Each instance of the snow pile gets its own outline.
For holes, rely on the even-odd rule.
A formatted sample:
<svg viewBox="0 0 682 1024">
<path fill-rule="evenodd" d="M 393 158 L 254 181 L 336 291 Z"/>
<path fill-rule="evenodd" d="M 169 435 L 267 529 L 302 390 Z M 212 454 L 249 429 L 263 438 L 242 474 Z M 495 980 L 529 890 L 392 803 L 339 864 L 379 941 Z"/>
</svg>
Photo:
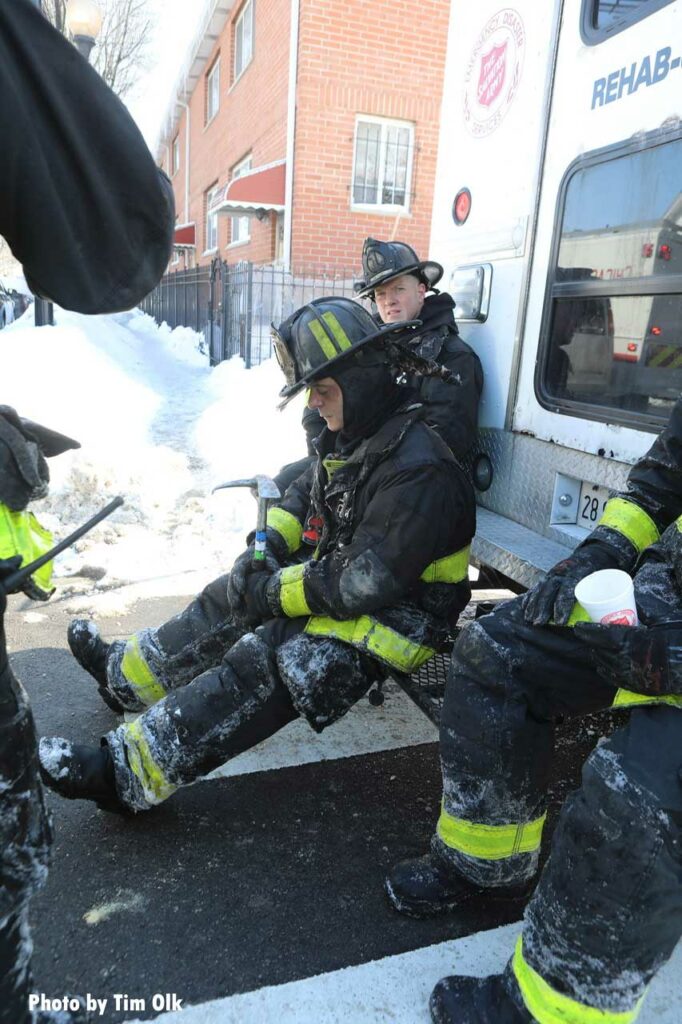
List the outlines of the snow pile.
<svg viewBox="0 0 682 1024">
<path fill-rule="evenodd" d="M 223 490 L 212 496 L 212 487 L 226 480 L 277 471 L 281 465 L 305 455 L 305 441 L 300 422 L 302 402 L 293 403 L 282 413 L 277 411 L 278 392 L 284 382 L 274 359 L 248 372 L 239 357 L 210 369 L 202 336 L 187 328 L 170 329 L 137 310 L 111 316 L 86 317 L 56 309 L 56 327 L 34 328 L 31 310 L 0 334 L 3 381 L 0 403 L 12 405 L 23 415 L 80 440 L 82 448 L 50 460 L 51 486 L 48 498 L 31 506 L 40 520 L 61 538 L 120 493 L 126 504 L 58 559 L 57 575 L 89 576 L 101 592 L 131 582 L 147 581 L 146 593 L 161 593 L 170 576 L 174 593 L 191 593 L 197 587 L 196 572 L 206 581 L 228 568 L 255 524 L 256 504 L 248 490 Z M 182 589 L 178 589 L 178 575 L 191 573 Z"/>
</svg>

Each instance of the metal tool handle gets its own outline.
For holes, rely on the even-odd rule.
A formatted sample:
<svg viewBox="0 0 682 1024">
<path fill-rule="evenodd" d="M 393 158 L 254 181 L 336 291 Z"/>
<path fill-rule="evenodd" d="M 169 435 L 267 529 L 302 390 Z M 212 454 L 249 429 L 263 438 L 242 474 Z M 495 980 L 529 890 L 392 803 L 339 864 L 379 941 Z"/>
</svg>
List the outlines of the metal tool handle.
<svg viewBox="0 0 682 1024">
<path fill-rule="evenodd" d="M 36 571 L 74 543 L 90 530 L 124 503 L 123 497 L 118 496 L 80 527 L 75 530 L 46 553 L 39 558 L 25 566 L 21 567 L 3 580 L 0 584 L 6 593 L 10 593 L 20 588 L 27 579 Z"/>
</svg>

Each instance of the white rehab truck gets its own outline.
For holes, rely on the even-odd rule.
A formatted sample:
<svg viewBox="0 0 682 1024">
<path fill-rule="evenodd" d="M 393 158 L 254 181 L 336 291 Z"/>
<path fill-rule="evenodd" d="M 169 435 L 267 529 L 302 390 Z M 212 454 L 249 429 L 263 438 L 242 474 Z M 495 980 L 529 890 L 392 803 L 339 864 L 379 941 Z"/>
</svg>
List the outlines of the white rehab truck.
<svg viewBox="0 0 682 1024">
<path fill-rule="evenodd" d="M 454 294 L 462 335 L 479 352 L 485 371 L 479 452 L 473 467 L 480 510 L 473 558 L 526 588 L 594 528 L 610 490 L 622 488 L 630 465 L 649 448 L 682 388 L 682 0 L 518 0 L 508 8 L 498 0 L 452 1 L 429 256 L 445 265 L 444 286 Z"/>
</svg>

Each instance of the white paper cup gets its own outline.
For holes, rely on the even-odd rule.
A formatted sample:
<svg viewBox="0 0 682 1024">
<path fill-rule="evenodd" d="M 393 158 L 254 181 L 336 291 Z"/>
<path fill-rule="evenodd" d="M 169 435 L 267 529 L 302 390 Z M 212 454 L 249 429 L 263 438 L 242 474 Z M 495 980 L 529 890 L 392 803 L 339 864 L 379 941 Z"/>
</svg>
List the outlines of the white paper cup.
<svg viewBox="0 0 682 1024">
<path fill-rule="evenodd" d="M 633 580 L 626 572 L 615 569 L 607 569 L 592 573 L 579 582 L 574 589 L 576 599 L 589 615 L 592 621 L 603 624 L 626 625 L 632 626 L 639 625 L 634 596 Z"/>
</svg>

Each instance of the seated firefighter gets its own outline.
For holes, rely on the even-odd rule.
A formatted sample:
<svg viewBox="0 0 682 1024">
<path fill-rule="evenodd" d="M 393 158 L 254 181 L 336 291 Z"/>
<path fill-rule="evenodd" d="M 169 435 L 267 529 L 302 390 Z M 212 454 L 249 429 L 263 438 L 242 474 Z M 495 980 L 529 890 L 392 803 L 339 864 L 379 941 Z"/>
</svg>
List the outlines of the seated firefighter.
<svg viewBox="0 0 682 1024">
<path fill-rule="evenodd" d="M 383 340 L 394 328 L 378 328 L 364 308 L 348 299 L 330 297 L 302 307 L 280 327 L 274 344 L 288 383 L 281 392 L 285 400 L 310 387 L 309 401 L 325 419 L 316 463 L 289 488 L 280 506 L 269 510 L 266 569 L 254 570 L 252 546 L 239 556 L 231 572 L 212 582 L 184 611 L 157 629 L 144 629 L 126 642 L 103 643 L 91 623 L 72 623 L 69 642 L 76 657 L 96 678 L 109 705 L 145 713 L 105 735 L 100 748 L 76 746 L 60 738 L 42 739 L 40 749 L 43 779 L 65 797 L 94 799 L 102 809 L 143 811 L 264 739 L 301 714 L 317 732 L 339 719 L 389 669 L 411 672 L 433 655 L 469 598 L 468 553 L 475 526 L 474 496 L 469 482 L 443 441 L 423 421 L 423 407 L 397 383 Z"/>
<path fill-rule="evenodd" d="M 483 979 L 453 976 L 439 982 L 431 998 L 432 1019 L 439 1024 L 531 1024 L 537 1022 L 633 1024 L 650 980 L 672 953 L 682 931 L 682 397 L 663 432 L 630 472 L 626 491 L 611 498 L 595 531 L 536 588 L 475 622 L 462 633 L 456 645 L 441 718 L 442 808 L 430 854 L 395 865 L 386 882 L 393 907 L 414 917 L 462 909 L 465 905 L 526 898 L 537 876 L 556 717 L 581 715 L 612 706 L 628 710 L 627 722 L 594 750 L 583 767 L 581 788 L 566 801 L 553 837 L 551 855 L 525 913 L 524 928 L 505 973 Z M 639 626 L 594 625 L 574 599 L 575 584 L 591 572 L 615 567 L 633 574 Z"/>
<path fill-rule="evenodd" d="M 402 242 L 384 242 L 369 238 L 364 241 L 362 257 L 364 280 L 360 286 L 359 296 L 373 299 L 377 307 L 379 324 L 391 324 L 418 319 L 422 322 L 417 329 L 406 327 L 403 338 L 406 349 L 422 360 L 427 360 L 450 371 L 451 379 L 447 381 L 437 374 L 418 376 L 408 371 L 401 379 L 417 391 L 424 408 L 424 419 L 443 439 L 457 458 L 463 458 L 473 449 L 477 434 L 478 407 L 483 385 L 483 372 L 479 358 L 470 346 L 460 338 L 453 314 L 455 303 L 448 293 L 438 293 L 435 286 L 443 275 L 443 266 L 433 261 L 422 261 L 410 246 Z M 324 427 L 324 421 L 315 407 L 307 407 L 302 417 L 307 439 L 309 457 L 315 457 L 314 441 Z M 304 459 L 286 466 L 278 473 L 277 482 L 282 491 L 305 469 L 308 460 Z"/>
</svg>

